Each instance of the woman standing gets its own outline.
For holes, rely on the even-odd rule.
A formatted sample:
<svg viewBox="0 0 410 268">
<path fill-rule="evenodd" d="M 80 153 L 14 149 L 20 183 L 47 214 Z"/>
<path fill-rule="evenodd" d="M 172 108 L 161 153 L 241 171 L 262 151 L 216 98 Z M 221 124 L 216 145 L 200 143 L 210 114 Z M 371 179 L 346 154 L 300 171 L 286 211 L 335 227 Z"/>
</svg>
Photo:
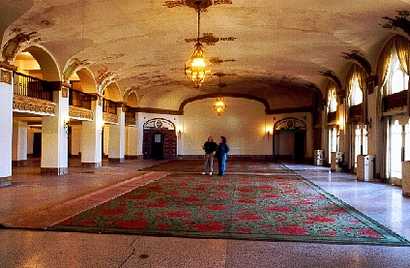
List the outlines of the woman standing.
<svg viewBox="0 0 410 268">
<path fill-rule="evenodd" d="M 229 145 L 228 147 L 226 137 L 222 136 L 221 135 L 221 140 L 218 146 L 218 148 L 216 154 L 218 160 L 219 174 L 217 175 L 222 176 L 224 176 L 225 171 L 226 167 L 227 154 L 229 153 Z"/>
</svg>

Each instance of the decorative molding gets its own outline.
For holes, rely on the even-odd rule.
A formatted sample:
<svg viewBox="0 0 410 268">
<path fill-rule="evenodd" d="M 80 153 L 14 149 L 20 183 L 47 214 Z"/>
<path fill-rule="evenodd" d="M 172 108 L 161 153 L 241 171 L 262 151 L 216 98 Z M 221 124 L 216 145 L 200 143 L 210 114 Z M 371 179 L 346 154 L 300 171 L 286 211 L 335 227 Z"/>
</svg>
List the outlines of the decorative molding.
<svg viewBox="0 0 410 268">
<path fill-rule="evenodd" d="M 160 129 L 175 130 L 176 128 L 174 123 L 169 120 L 162 118 L 153 118 L 155 119 L 151 119 L 144 123 L 143 128 L 144 130 L 155 129 Z"/>
<path fill-rule="evenodd" d="M 88 60 L 81 60 L 77 58 L 73 58 L 68 61 L 64 70 L 63 75 L 64 81 L 68 81 L 69 79 L 73 74 L 73 73 L 81 67 L 87 66 L 90 64 Z"/>
<path fill-rule="evenodd" d="M 145 107 L 129 108 L 129 111 L 148 113 L 158 114 L 177 115 L 184 115 L 184 109 L 187 104 L 197 101 L 205 99 L 210 99 L 219 97 L 223 97 L 240 98 L 252 100 L 257 101 L 261 103 L 265 106 L 265 113 L 268 115 L 273 115 L 286 113 L 309 112 L 314 112 L 314 106 L 292 107 L 288 107 L 275 109 L 271 109 L 269 103 L 265 99 L 255 96 L 247 94 L 235 93 L 227 93 L 221 94 L 217 93 L 213 93 L 209 94 L 200 95 L 186 99 L 181 104 L 179 110 L 172 110 L 156 108 Z"/>
<path fill-rule="evenodd" d="M 225 94 L 217 93 L 214 93 L 210 94 L 206 94 L 200 95 L 193 97 L 187 99 L 182 102 L 178 111 L 181 116 L 184 112 L 184 109 L 187 104 L 197 101 L 205 99 L 221 97 L 225 97 L 240 98 L 248 99 L 260 102 L 261 103 L 265 106 L 265 111 L 267 114 L 271 114 L 271 111 L 269 103 L 264 99 L 259 97 L 248 94 L 236 93 L 223 93 Z"/>
<path fill-rule="evenodd" d="M 115 114 L 104 112 L 103 114 L 104 122 L 110 124 L 115 124 L 115 125 L 119 124 L 118 116 Z"/>
<path fill-rule="evenodd" d="M 230 36 L 231 37 L 217 37 L 212 33 L 204 33 L 202 37 L 200 37 L 199 41 L 202 43 L 204 43 L 209 46 L 213 46 L 217 43 L 221 41 L 230 42 L 234 41 L 238 38 L 234 37 Z M 194 43 L 198 41 L 198 39 L 196 38 L 187 38 L 186 37 L 185 42 L 190 43 Z"/>
<path fill-rule="evenodd" d="M 2 61 L 4 62 L 0 62 L 0 68 L 10 71 L 17 71 L 17 67 L 8 63 L 9 62 Z"/>
<path fill-rule="evenodd" d="M 191 8 L 198 9 L 198 7 L 197 0 L 165 0 L 163 6 L 170 8 L 172 8 L 186 6 Z M 204 11 L 208 8 L 212 6 L 224 4 L 232 4 L 232 0 L 201 0 L 199 1 L 200 3 L 199 8 Z"/>
<path fill-rule="evenodd" d="M 328 79 L 333 82 L 334 82 L 338 89 L 339 90 L 341 90 L 343 88 L 340 80 L 337 76 L 335 72 L 331 70 L 323 70 L 319 72 L 321 76 L 322 76 Z"/>
<path fill-rule="evenodd" d="M 410 36 L 410 11 L 404 10 L 400 10 L 402 11 L 397 11 L 397 15 L 393 18 L 389 17 L 384 17 L 382 18 L 386 21 L 382 26 L 383 28 L 395 30 L 400 29 L 404 32 L 409 36 Z"/>
<path fill-rule="evenodd" d="M 45 115 L 55 115 L 56 103 L 44 100 L 28 97 L 26 96 L 14 95 L 13 102 L 13 110 L 16 111 L 22 112 L 35 113 Z"/>
<path fill-rule="evenodd" d="M 135 112 L 148 113 L 155 114 L 159 114 L 176 115 L 183 115 L 183 112 L 174 110 L 164 109 L 158 108 L 142 107 L 138 107 L 136 108 L 130 108 L 129 111 L 131 110 Z"/>
<path fill-rule="evenodd" d="M 285 118 L 276 122 L 273 129 L 274 131 L 289 130 L 305 130 L 307 129 L 306 122 L 300 119 L 289 117 L 290 118 Z"/>
<path fill-rule="evenodd" d="M 75 106 L 70 106 L 69 109 L 69 114 L 70 118 L 81 120 L 90 121 L 92 121 L 94 117 L 94 115 L 93 111 L 83 108 Z"/>
<path fill-rule="evenodd" d="M 0 82 L 6 83 L 11 85 L 12 83 L 12 72 L 8 70 L 0 69 Z"/>
<path fill-rule="evenodd" d="M 14 37 L 8 40 L 6 43 L 3 47 L 2 52 L 2 56 L 5 62 L 10 63 L 14 59 L 16 55 L 24 46 L 25 45 L 31 42 L 37 42 L 41 40 L 38 36 L 38 32 L 34 32 L 26 33 L 22 32 L 20 33 L 19 33 Z"/>
<path fill-rule="evenodd" d="M 270 110 L 267 114 L 269 115 L 273 115 L 289 113 L 306 113 L 313 112 L 315 111 L 314 107 L 310 106 L 306 106 L 302 107 L 296 107 L 282 108 L 274 109 Z"/>
<path fill-rule="evenodd" d="M 360 51 L 356 50 L 351 50 L 350 52 L 346 52 L 342 53 L 342 57 L 347 60 L 350 60 L 356 63 L 364 69 L 368 76 L 369 75 L 372 73 L 372 68 L 370 63 Z"/>
</svg>

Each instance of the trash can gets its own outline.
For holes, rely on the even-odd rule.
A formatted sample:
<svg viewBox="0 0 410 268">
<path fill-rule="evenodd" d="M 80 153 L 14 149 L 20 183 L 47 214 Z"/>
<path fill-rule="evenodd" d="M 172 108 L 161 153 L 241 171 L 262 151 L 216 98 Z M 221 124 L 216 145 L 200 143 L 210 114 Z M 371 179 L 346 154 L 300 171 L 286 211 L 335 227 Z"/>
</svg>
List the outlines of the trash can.
<svg viewBox="0 0 410 268">
<path fill-rule="evenodd" d="M 370 181 L 374 179 L 374 164 L 375 156 L 373 155 L 359 155 L 357 158 L 357 180 L 366 181 Z"/>
<path fill-rule="evenodd" d="M 323 166 L 324 162 L 324 151 L 322 150 L 314 150 L 314 165 L 317 166 Z"/>
</svg>

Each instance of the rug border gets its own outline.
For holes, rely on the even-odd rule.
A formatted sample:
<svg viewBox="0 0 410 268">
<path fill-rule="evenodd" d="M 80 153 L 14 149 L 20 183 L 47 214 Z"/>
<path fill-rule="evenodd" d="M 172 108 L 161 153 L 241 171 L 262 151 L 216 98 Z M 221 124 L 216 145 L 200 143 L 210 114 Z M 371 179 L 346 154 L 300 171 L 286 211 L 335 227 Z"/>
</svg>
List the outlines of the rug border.
<svg viewBox="0 0 410 268">
<path fill-rule="evenodd" d="M 337 238 L 333 238 L 291 235 L 275 234 L 270 234 L 268 238 L 259 234 L 245 234 L 224 232 L 222 233 L 214 233 L 178 231 L 142 231 L 133 229 L 106 228 L 102 229 L 98 227 L 70 226 L 60 225 L 63 221 L 57 223 L 52 226 L 46 227 L 42 230 L 54 231 L 77 232 L 99 234 L 123 234 L 145 236 L 170 237 L 175 237 L 199 239 L 217 239 L 240 240 L 256 241 L 279 242 L 321 243 L 326 244 L 351 245 L 385 246 L 404 247 L 410 247 L 410 241 L 374 219 L 370 217 L 334 195 L 328 192 L 324 189 L 307 178 L 286 166 L 285 164 L 281 163 L 280 166 L 289 172 L 276 175 L 291 176 L 310 186 L 320 194 L 324 195 L 330 201 L 343 208 L 351 212 L 350 215 L 364 223 L 384 235 L 388 235 L 398 240 L 398 242 L 380 242 L 364 241 L 359 238 L 354 241 L 338 240 Z M 86 211 L 83 211 L 69 218 L 77 216 Z M 252 174 L 265 176 L 267 174 Z M 176 172 L 170 172 L 171 174 Z M 96 207 L 103 204 L 99 204 Z"/>
</svg>

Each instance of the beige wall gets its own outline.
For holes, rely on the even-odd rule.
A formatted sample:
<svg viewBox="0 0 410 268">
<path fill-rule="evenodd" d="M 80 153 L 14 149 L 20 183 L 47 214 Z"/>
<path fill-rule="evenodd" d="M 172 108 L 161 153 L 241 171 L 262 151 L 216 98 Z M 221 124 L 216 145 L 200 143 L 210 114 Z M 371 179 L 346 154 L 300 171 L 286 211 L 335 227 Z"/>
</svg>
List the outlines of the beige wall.
<svg viewBox="0 0 410 268">
<path fill-rule="evenodd" d="M 219 118 L 212 109 L 214 99 L 208 99 L 196 101 L 185 106 L 183 119 L 182 150 L 182 155 L 199 155 L 203 154 L 202 145 L 209 135 L 211 135 L 218 140 L 221 135 L 226 136 L 231 149 L 231 155 L 272 155 L 272 151 L 271 136 L 266 135 L 266 127 L 271 125 L 271 117 L 265 116 L 265 109 L 264 105 L 258 102 L 251 100 L 236 98 L 224 98 L 228 107 L 226 113 Z"/>
<path fill-rule="evenodd" d="M 71 155 L 76 156 L 80 154 L 81 148 L 80 150 L 81 140 L 81 125 L 72 125 L 71 128 Z"/>
</svg>

